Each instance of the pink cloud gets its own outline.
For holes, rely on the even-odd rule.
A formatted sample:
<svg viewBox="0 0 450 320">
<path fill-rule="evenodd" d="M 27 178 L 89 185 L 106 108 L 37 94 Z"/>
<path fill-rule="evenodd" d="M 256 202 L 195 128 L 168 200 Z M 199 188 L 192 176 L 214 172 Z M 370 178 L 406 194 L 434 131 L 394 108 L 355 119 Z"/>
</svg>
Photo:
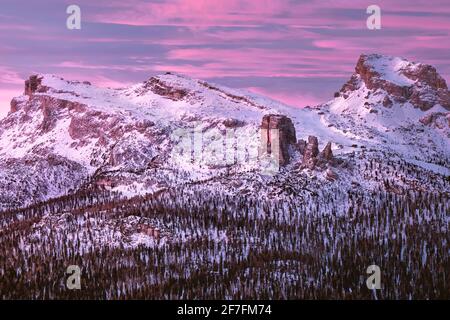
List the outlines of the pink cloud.
<svg viewBox="0 0 450 320">
<path fill-rule="evenodd" d="M 90 3 L 80 0 L 83 11 L 83 22 L 95 22 L 120 24 L 115 26 L 86 24 L 81 32 L 61 33 L 64 25 L 57 27 L 50 22 L 42 29 L 36 28 L 33 23 L 43 23 L 38 21 L 28 24 L 17 17 L 0 16 L 0 29 L 3 41 L 0 45 L 2 60 L 12 64 L 9 68 L 0 66 L 0 89 L 22 88 L 24 80 L 18 75 L 28 73 L 28 68 L 36 68 L 43 72 L 56 72 L 69 79 L 88 80 L 99 85 L 117 87 L 129 83 L 130 78 L 168 71 L 172 71 L 203 79 L 227 77 L 239 78 L 248 77 L 276 77 L 295 82 L 292 78 L 335 78 L 338 87 L 343 78 L 348 78 L 353 70 L 359 54 L 375 52 L 398 56 L 435 65 L 440 73 L 448 80 L 450 76 L 450 67 L 446 53 L 450 48 L 449 34 L 450 26 L 450 3 L 446 0 L 416 0 L 413 5 L 405 0 L 379 0 L 375 2 L 382 8 L 382 30 L 372 31 L 366 29 L 366 7 L 372 3 L 365 0 L 319 0 L 303 1 L 281 0 L 179 0 L 155 1 L 133 0 L 99 0 Z M 296 100 L 314 105 L 314 95 L 303 94 L 287 95 L 273 88 L 253 88 L 296 106 Z M 158 26 L 158 28 L 132 28 L 121 24 L 136 26 Z M 118 79 L 109 79 L 110 74 L 115 74 Z M 43 1 L 42 5 L 52 5 L 47 1 Z M 310 90 L 323 91 L 309 86 Z M 7 30 L 13 30 L 8 38 Z M 136 34 L 127 36 L 136 29 Z"/>
<path fill-rule="evenodd" d="M 24 82 L 23 81 L 16 71 L 15 71 L 8 67 L 0 65 L 0 83 L 7 84 L 21 84 Z"/>
<path fill-rule="evenodd" d="M 421 30 L 449 30 L 450 26 L 450 19 L 446 16 L 408 16 L 402 15 L 392 14 L 386 13 L 388 14 L 382 15 L 382 28 L 401 28 Z"/>
<path fill-rule="evenodd" d="M 11 31 L 9 30 L 20 31 L 31 31 L 34 29 L 33 26 L 24 24 L 8 23 L 0 23 L 0 30 L 4 30 Z"/>
<path fill-rule="evenodd" d="M 343 27 L 350 28 L 360 28 L 365 26 L 365 19 L 352 19 L 345 15 L 333 14 L 333 10 L 352 10 L 359 9 L 364 12 L 370 3 L 364 0 L 356 0 L 352 1 L 342 0 L 325 1 L 319 0 L 293 2 L 288 0 L 255 0 L 251 1 L 237 0 L 220 1 L 200 0 L 181 0 L 150 2 L 133 0 L 125 2 L 113 1 L 104 4 L 115 10 L 88 14 L 88 18 L 92 21 L 140 26 L 149 25 L 173 25 L 188 26 L 201 30 L 206 27 L 213 26 L 244 26 L 248 27 L 266 24 L 278 24 L 286 26 L 298 27 L 313 26 L 327 28 Z M 450 8 L 446 2 L 441 1 L 440 5 L 430 6 L 429 1 L 419 0 L 412 5 L 407 1 L 400 1 L 380 0 L 376 3 L 381 7 L 387 26 L 400 27 L 410 27 L 414 25 L 419 28 L 431 28 L 438 25 L 438 21 L 432 23 L 433 17 L 413 17 L 397 16 L 389 12 L 434 13 L 441 13 L 450 12 Z M 421 25 L 420 21 L 426 21 L 430 20 L 431 24 Z M 437 20 L 445 20 L 447 17 L 441 17 Z"/>
<path fill-rule="evenodd" d="M 283 1 L 262 0 L 256 1 L 247 1 L 235 0 L 221 1 L 199 0 L 175 0 L 177 1 L 159 2 L 154 2 L 150 3 L 141 1 L 131 1 L 126 5 L 115 2 L 112 3 L 112 7 L 120 7 L 121 9 L 115 12 L 93 14 L 88 17 L 94 21 L 121 24 L 136 25 L 179 25 L 196 27 L 217 26 L 244 26 L 258 25 L 261 18 L 269 18 L 275 13 L 281 13 L 285 8 Z"/>
<path fill-rule="evenodd" d="M 337 57 L 325 56 L 317 56 L 315 52 L 301 49 L 287 51 L 272 49 L 248 48 L 239 50 L 229 49 L 197 48 L 192 48 L 188 49 L 175 49 L 170 51 L 167 57 L 169 61 L 173 61 L 173 65 L 158 66 L 156 69 L 160 71 L 162 67 L 170 69 L 171 67 L 179 70 L 184 68 L 200 77 L 221 76 L 251 76 L 274 77 L 305 77 L 312 76 L 335 77 L 341 77 L 348 74 L 348 67 L 344 62 L 355 64 L 355 57 L 341 57 L 340 62 L 331 67 L 323 62 L 334 61 Z M 197 62 L 204 62 L 201 67 L 193 67 L 192 64 L 180 65 L 176 63 L 177 60 Z"/>
</svg>

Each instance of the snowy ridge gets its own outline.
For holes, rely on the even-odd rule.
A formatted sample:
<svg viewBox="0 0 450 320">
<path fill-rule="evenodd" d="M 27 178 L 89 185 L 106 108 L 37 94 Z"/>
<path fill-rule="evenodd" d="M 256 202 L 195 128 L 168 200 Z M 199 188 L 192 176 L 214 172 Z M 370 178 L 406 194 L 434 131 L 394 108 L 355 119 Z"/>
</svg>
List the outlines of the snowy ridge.
<svg viewBox="0 0 450 320">
<path fill-rule="evenodd" d="M 313 108 L 296 109 L 262 96 L 169 73 L 150 78 L 142 83 L 119 89 L 99 88 L 87 82 L 68 81 L 53 75 L 35 75 L 26 81 L 25 95 L 12 99 L 10 114 L 0 122 L 0 158 L 3 162 L 0 178 L 0 189 L 5 190 L 4 206 L 18 206 L 30 204 L 37 199 L 49 199 L 93 183 L 128 196 L 157 192 L 172 186 L 215 179 L 226 172 L 233 172 L 237 177 L 248 172 L 259 172 L 258 159 L 249 155 L 258 153 L 260 141 L 259 129 L 263 116 L 269 114 L 283 114 L 291 119 L 295 127 L 297 140 L 307 140 L 308 136 L 317 136 L 320 150 L 330 141 L 333 153 L 343 164 L 359 154 L 365 158 L 388 154 L 436 174 L 449 175 L 450 147 L 450 117 L 447 105 L 448 90 L 445 82 L 431 66 L 409 62 L 405 59 L 375 55 L 362 55 L 351 78 L 333 100 Z M 187 148 L 191 142 L 191 137 L 177 137 L 179 130 L 194 129 L 201 133 L 202 148 L 200 152 L 213 147 L 221 148 L 228 133 L 232 132 L 237 158 L 246 159 L 227 168 L 219 156 L 203 155 L 193 163 L 191 153 L 172 151 Z M 322 177 L 322 172 L 298 172 L 297 167 L 302 155 L 296 152 L 286 174 L 315 176 Z M 27 179 L 16 171 L 20 166 L 40 178 L 31 189 L 18 182 Z M 61 173 L 58 179 L 60 187 L 55 187 L 54 173 L 48 175 L 36 170 L 46 164 Z M 336 168 L 340 177 L 335 183 L 350 185 L 344 176 L 353 175 L 348 170 Z M 78 168 L 70 174 L 64 173 L 72 168 Z M 364 187 L 373 188 L 372 184 L 368 182 Z"/>
<path fill-rule="evenodd" d="M 229 118 L 243 118 L 256 122 L 260 121 L 261 109 L 265 109 L 268 112 L 279 112 L 276 108 L 285 109 L 286 107 L 279 103 L 272 103 L 272 108 L 262 107 L 258 108 L 257 104 L 251 105 L 251 97 L 244 96 L 240 91 L 214 85 L 209 88 L 207 83 L 180 75 L 170 74 L 165 74 L 153 78 L 146 82 L 133 85 L 127 88 L 119 89 L 100 88 L 80 82 L 70 82 L 52 75 L 42 75 L 42 85 L 50 87 L 50 92 L 36 94 L 46 95 L 50 94 L 54 97 L 88 105 L 95 110 L 110 113 L 128 114 L 137 119 L 147 119 L 167 122 L 184 118 L 191 115 L 210 116 Z M 189 95 L 185 99 L 175 100 L 159 95 L 146 86 L 152 79 L 156 79 L 173 88 L 179 88 L 186 91 Z M 249 103 L 245 102 L 248 98 Z"/>
<path fill-rule="evenodd" d="M 393 57 L 377 55 L 369 55 L 367 61 L 372 67 L 374 71 L 378 73 L 382 79 L 401 86 L 407 86 L 411 85 L 416 82 L 414 81 L 403 74 L 402 71 L 409 67 L 417 68 L 419 64 L 414 64 L 410 62 L 405 59 L 398 57 Z"/>
</svg>

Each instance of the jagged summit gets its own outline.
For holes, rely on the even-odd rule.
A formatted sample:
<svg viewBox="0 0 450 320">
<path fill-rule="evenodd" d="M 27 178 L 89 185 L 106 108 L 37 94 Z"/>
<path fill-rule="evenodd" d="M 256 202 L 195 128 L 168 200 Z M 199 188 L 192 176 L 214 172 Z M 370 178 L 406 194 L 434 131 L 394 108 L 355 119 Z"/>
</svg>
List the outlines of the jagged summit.
<svg viewBox="0 0 450 320">
<path fill-rule="evenodd" d="M 377 54 L 362 54 L 359 59 L 355 71 L 363 77 L 369 68 L 376 75 L 382 79 L 391 82 L 400 86 L 410 86 L 416 83 L 420 85 L 427 85 L 434 89 L 448 89 L 445 80 L 441 77 L 433 66 L 427 64 L 416 62 L 411 62 L 404 58 Z M 366 83 L 371 81 L 369 79 L 365 79 Z"/>
<path fill-rule="evenodd" d="M 347 83 L 342 87 L 341 92 L 344 97 L 349 95 L 356 90 L 365 89 L 369 90 L 375 94 L 384 95 L 382 103 L 386 106 L 391 106 L 392 102 L 403 103 L 410 103 L 415 107 L 425 111 L 439 105 L 450 111 L 450 96 L 446 82 L 437 72 L 435 68 L 429 65 L 421 63 L 411 62 L 403 58 L 387 56 L 378 54 L 362 54 L 359 59 L 355 68 L 355 72 Z"/>
<path fill-rule="evenodd" d="M 402 58 L 373 54 L 368 55 L 362 54 L 356 65 L 355 70 L 350 79 L 335 96 L 335 98 L 322 106 L 339 117 L 347 117 L 353 120 L 357 128 L 362 124 L 379 132 L 391 132 L 401 128 L 415 126 L 419 131 L 411 135 L 411 139 L 415 140 L 419 139 L 423 130 L 416 125 L 420 123 L 438 130 L 437 134 L 433 133 L 430 140 L 443 139 L 439 144 L 447 144 L 450 133 L 450 95 L 445 81 L 438 73 L 435 68 L 427 64 L 412 62 Z"/>
</svg>

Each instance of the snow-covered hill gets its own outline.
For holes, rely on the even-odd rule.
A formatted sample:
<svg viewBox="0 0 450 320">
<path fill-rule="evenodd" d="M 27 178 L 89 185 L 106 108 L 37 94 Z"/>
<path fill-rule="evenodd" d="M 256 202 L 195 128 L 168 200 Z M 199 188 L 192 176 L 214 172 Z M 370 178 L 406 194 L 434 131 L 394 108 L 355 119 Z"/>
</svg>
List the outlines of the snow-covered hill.
<svg viewBox="0 0 450 320">
<path fill-rule="evenodd" d="M 377 55 L 362 55 L 350 80 L 330 102 L 313 108 L 297 109 L 252 93 L 228 88 L 170 73 L 154 77 L 144 82 L 122 89 L 98 88 L 88 82 L 68 81 L 53 75 L 32 75 L 25 85 L 25 94 L 12 100 L 9 115 L 0 122 L 0 206 L 5 207 L 20 207 L 38 201 L 56 197 L 93 184 L 119 192 L 126 196 L 148 193 L 187 183 L 211 183 L 227 189 L 242 190 L 219 178 L 225 174 L 238 182 L 245 174 L 252 177 L 252 185 L 261 179 L 258 151 L 260 144 L 260 125 L 264 115 L 281 114 L 290 118 L 294 124 L 297 140 L 307 140 L 309 136 L 317 136 L 320 150 L 329 142 L 340 166 L 327 169 L 337 172 L 331 180 L 349 187 L 354 174 L 348 163 L 357 156 L 358 162 L 387 155 L 419 168 L 425 182 L 428 174 L 450 175 L 450 98 L 446 84 L 433 67 L 396 58 Z M 321 170 L 301 169 L 302 153 L 294 150 L 292 154 L 293 161 L 279 173 L 286 176 L 307 177 L 318 176 L 324 184 L 329 183 Z M 233 150 L 231 157 L 217 150 Z"/>
</svg>

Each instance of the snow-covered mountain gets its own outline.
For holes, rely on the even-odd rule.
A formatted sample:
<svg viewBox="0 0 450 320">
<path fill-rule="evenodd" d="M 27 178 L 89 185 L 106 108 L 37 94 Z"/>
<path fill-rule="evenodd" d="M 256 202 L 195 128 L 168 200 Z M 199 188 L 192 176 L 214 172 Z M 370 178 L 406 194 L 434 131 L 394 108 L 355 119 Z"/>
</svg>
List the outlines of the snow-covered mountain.
<svg viewBox="0 0 450 320">
<path fill-rule="evenodd" d="M 350 79 L 331 101 L 314 107 L 293 108 L 249 92 L 231 89 L 173 74 L 164 74 L 127 88 L 117 89 L 98 88 L 87 82 L 68 81 L 52 75 L 33 75 L 25 83 L 25 95 L 12 99 L 10 112 L 0 123 L 0 249 L 6 259 L 0 259 L 0 296 L 4 299 L 270 299 L 447 299 L 450 293 L 445 271 L 449 260 L 448 246 L 450 198 L 450 127 L 449 94 L 446 83 L 431 66 L 382 55 L 362 55 Z M 67 290 L 65 283 L 67 266 L 75 264 L 82 270 L 82 290 Z M 369 290 L 366 285 L 367 266 L 375 264 L 382 269 L 382 290 Z"/>
<path fill-rule="evenodd" d="M 450 154 L 450 95 L 445 81 L 432 66 L 420 63 L 410 62 L 401 58 L 373 54 L 369 55 L 361 55 L 355 68 L 355 72 L 341 90 L 335 94 L 335 98 L 319 107 L 325 114 L 322 120 L 328 123 L 340 133 L 346 133 L 356 140 L 360 141 L 367 147 L 390 149 L 398 153 L 407 161 L 430 168 L 434 166 L 425 164 L 444 164 L 443 172 L 449 175 L 448 166 Z"/>
<path fill-rule="evenodd" d="M 398 159 L 417 168 L 425 184 L 432 175 L 448 176 L 450 159 L 450 95 L 445 81 L 431 66 L 402 59 L 372 54 L 361 55 L 354 73 L 334 99 L 320 106 L 297 109 L 252 93 L 228 88 L 170 73 L 154 77 L 142 83 L 119 89 L 98 88 L 88 82 L 68 81 L 53 75 L 33 75 L 26 81 L 24 95 L 11 100 L 11 111 L 0 123 L 0 204 L 3 208 L 20 207 L 92 186 L 103 187 L 127 196 L 149 193 L 188 183 L 216 184 L 226 189 L 255 191 L 254 181 L 259 181 L 264 185 L 267 178 L 261 174 L 261 164 L 258 155 L 261 139 L 260 127 L 264 115 L 284 115 L 292 120 L 299 143 L 289 150 L 293 161 L 279 172 L 284 176 L 316 177 L 325 184 L 338 183 L 348 187 L 359 174 L 352 171 L 352 161 L 367 161 L 372 158 L 383 159 L 388 155 L 392 159 Z M 304 148 L 323 149 L 328 142 L 337 161 L 319 166 L 300 166 L 306 156 Z M 233 152 L 231 157 L 215 151 L 225 149 L 228 144 Z M 318 138 L 319 146 L 305 142 L 310 135 Z M 233 177 L 234 185 L 220 179 L 224 174 Z M 374 188 L 373 184 L 356 179 L 363 188 Z M 244 175 L 252 175 L 252 183 L 241 183 Z M 199 138 L 201 142 L 200 148 L 195 141 Z"/>
</svg>

